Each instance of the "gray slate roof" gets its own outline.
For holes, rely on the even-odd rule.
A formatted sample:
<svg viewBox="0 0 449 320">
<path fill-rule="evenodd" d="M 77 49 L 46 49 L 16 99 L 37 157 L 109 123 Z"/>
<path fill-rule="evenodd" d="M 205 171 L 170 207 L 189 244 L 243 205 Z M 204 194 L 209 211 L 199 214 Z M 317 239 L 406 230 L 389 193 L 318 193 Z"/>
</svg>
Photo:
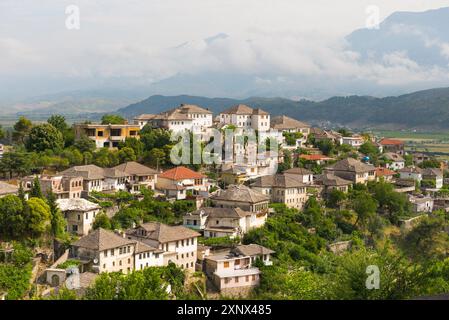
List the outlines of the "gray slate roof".
<svg viewBox="0 0 449 320">
<path fill-rule="evenodd" d="M 289 188 L 293 188 L 302 187 L 306 186 L 306 185 L 291 175 L 277 174 L 274 175 L 258 177 L 252 185 L 254 187 L 268 187 Z"/>
<path fill-rule="evenodd" d="M 222 190 L 216 195 L 211 197 L 212 201 L 213 200 L 235 201 L 240 202 L 258 203 L 260 202 L 269 201 L 269 197 L 258 192 L 246 186 L 242 185 L 230 185 L 226 190 Z"/>
<path fill-rule="evenodd" d="M 150 222 L 140 225 L 138 228 L 129 230 L 127 233 L 132 233 L 140 227 L 147 231 L 147 235 L 146 238 L 157 241 L 163 243 L 191 238 L 200 236 L 200 234 L 188 228 L 181 226 L 170 226 L 157 222 Z"/>
<path fill-rule="evenodd" d="M 128 245 L 135 244 L 137 241 L 130 240 L 122 237 L 118 235 L 111 231 L 100 228 L 74 242 L 72 245 L 76 247 L 80 247 L 92 250 L 101 251 L 115 248 Z"/>
<path fill-rule="evenodd" d="M 338 171 L 348 171 L 352 172 L 361 173 L 372 171 L 375 171 L 375 167 L 373 165 L 369 165 L 361 162 L 353 158 L 348 158 L 341 160 L 336 163 L 328 168 L 328 169 Z"/>
<path fill-rule="evenodd" d="M 0 181 L 0 196 L 2 196 L 12 194 L 17 194 L 19 189 L 17 186 L 12 185 L 5 182 Z"/>
</svg>

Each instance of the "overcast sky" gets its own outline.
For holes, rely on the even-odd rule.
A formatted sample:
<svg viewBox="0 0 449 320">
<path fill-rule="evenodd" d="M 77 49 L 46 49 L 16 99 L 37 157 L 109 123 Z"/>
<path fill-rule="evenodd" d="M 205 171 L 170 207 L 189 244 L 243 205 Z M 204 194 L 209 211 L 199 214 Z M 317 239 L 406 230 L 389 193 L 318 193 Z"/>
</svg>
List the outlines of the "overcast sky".
<svg viewBox="0 0 449 320">
<path fill-rule="evenodd" d="M 96 85 L 99 80 L 118 79 L 122 78 L 139 83 L 151 83 L 179 73 L 192 73 L 210 70 L 231 69 L 247 72 L 303 73 L 312 74 L 319 71 L 310 58 L 320 56 L 331 66 L 329 73 L 344 72 L 347 68 L 345 61 L 351 58 L 338 51 L 330 51 L 341 45 L 341 38 L 356 29 L 365 27 L 368 16 L 366 10 L 369 5 L 379 6 L 381 20 L 396 11 L 419 11 L 448 6 L 449 1 L 431 0 L 337 0 L 111 0 L 0 0 L 0 81 L 4 82 L 2 95 L 21 84 L 27 90 L 62 91 L 64 82 Z M 66 19 L 65 8 L 73 4 L 80 8 L 80 30 L 68 30 L 65 25 Z M 225 37 L 218 37 L 213 46 L 203 40 L 218 34 L 227 34 L 226 41 L 219 41 Z M 301 65 L 292 63 L 293 60 L 301 60 Z M 61 85 L 52 87 L 55 81 Z"/>
</svg>

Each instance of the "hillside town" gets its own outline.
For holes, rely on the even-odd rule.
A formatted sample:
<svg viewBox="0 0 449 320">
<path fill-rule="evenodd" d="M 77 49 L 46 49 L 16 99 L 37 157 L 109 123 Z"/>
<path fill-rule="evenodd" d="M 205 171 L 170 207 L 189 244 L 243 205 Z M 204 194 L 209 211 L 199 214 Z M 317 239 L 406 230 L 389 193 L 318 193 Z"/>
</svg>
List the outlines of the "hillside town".
<svg viewBox="0 0 449 320">
<path fill-rule="evenodd" d="M 53 116 L 45 123 L 33 123 L 24 117 L 20 118 L 12 129 L 2 134 L 4 144 L 0 145 L 0 263 L 5 267 L 12 264 L 13 271 L 18 256 L 27 253 L 30 261 L 22 261 L 19 269 L 26 270 L 20 285 L 0 280 L 0 294 L 5 299 L 57 298 L 64 294 L 74 298 L 97 296 L 95 289 L 108 274 L 119 274 L 124 277 L 150 270 L 179 271 L 182 275 L 182 288 L 170 282 L 160 297 L 196 297 L 213 299 L 220 297 L 296 297 L 291 288 L 272 289 L 273 281 L 288 281 L 277 277 L 291 273 L 293 277 L 318 277 L 321 256 L 328 255 L 336 261 L 356 248 L 377 248 L 389 241 L 415 259 L 424 254 L 446 258 L 448 247 L 446 218 L 449 211 L 449 177 L 447 163 L 425 154 L 406 152 L 404 141 L 374 136 L 363 132 L 351 132 L 343 128 L 337 131 L 313 127 L 299 119 L 272 115 L 261 109 L 245 105 L 236 105 L 215 115 L 205 107 L 184 104 L 158 114 L 143 114 L 128 120 L 116 115 L 104 115 L 100 123 L 76 123 L 70 127 L 62 116 Z M 213 164 L 195 163 L 172 164 L 170 154 L 177 142 L 170 139 L 173 134 L 188 133 L 204 150 L 207 143 L 225 135 L 225 130 L 231 130 L 234 136 L 231 160 L 222 156 Z M 236 137 L 248 131 L 257 132 L 257 144 L 264 144 L 264 151 L 253 159 L 248 155 L 252 143 L 237 144 Z M 319 286 L 320 281 L 307 278 L 302 285 Z M 421 244 L 416 237 L 430 237 Z"/>
</svg>

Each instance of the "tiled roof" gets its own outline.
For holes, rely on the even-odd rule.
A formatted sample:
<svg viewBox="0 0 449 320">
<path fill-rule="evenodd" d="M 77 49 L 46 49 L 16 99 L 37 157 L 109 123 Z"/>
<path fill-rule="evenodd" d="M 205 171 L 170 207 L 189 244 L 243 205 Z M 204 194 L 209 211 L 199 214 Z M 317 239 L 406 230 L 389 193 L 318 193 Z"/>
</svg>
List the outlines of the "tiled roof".
<svg viewBox="0 0 449 320">
<path fill-rule="evenodd" d="M 426 168 L 422 170 L 422 174 L 426 176 L 435 176 L 435 177 L 439 176 L 443 176 L 443 172 L 439 169 L 435 168 Z"/>
<path fill-rule="evenodd" d="M 382 139 L 379 143 L 384 146 L 389 145 L 403 145 L 404 143 L 404 141 L 396 139 Z"/>
<path fill-rule="evenodd" d="M 135 253 L 137 254 L 145 252 L 154 251 L 160 252 L 160 250 L 156 248 L 150 246 L 142 242 L 138 241 L 137 241 L 136 245 L 136 249 Z"/>
<path fill-rule="evenodd" d="M 301 187 L 305 186 L 305 184 L 290 175 L 278 174 L 274 174 L 276 175 L 264 176 L 257 178 L 252 186 L 255 187 L 268 187 L 291 188 Z"/>
<path fill-rule="evenodd" d="M 336 163 L 332 166 L 331 166 L 327 169 L 338 171 L 348 171 L 352 172 L 361 173 L 367 172 L 376 170 L 375 169 L 374 165 L 369 165 L 352 158 L 348 158 L 341 160 Z"/>
<path fill-rule="evenodd" d="M 183 166 L 179 166 L 172 169 L 166 171 L 159 175 L 160 178 L 164 178 L 166 179 L 173 180 L 194 179 L 200 179 L 205 178 L 205 176 L 199 173 L 187 168 Z"/>
<path fill-rule="evenodd" d="M 59 208 L 62 212 L 67 211 L 78 211 L 85 212 L 98 209 L 102 208 L 97 204 L 82 198 L 73 198 L 71 199 L 59 199 L 57 200 L 57 204 Z"/>
<path fill-rule="evenodd" d="M 407 167 L 400 169 L 399 172 L 402 173 L 409 173 L 422 174 L 422 169 L 418 167 Z"/>
<path fill-rule="evenodd" d="M 271 128 L 277 129 L 280 130 L 297 129 L 302 128 L 310 128 L 310 125 L 306 123 L 297 120 L 284 115 L 282 116 L 278 116 L 271 119 Z"/>
<path fill-rule="evenodd" d="M 257 203 L 267 201 L 269 200 L 269 197 L 247 187 L 243 185 L 230 185 L 226 190 L 222 190 L 216 195 L 211 197 L 212 200 L 218 200 L 231 201 L 242 202 Z"/>
<path fill-rule="evenodd" d="M 100 228 L 83 237 L 71 245 L 76 247 L 80 247 L 92 250 L 101 251 L 128 245 L 137 243 L 135 241 L 129 240 L 122 237 L 113 232 Z"/>
<path fill-rule="evenodd" d="M 9 184 L 5 182 L 0 181 L 0 195 L 16 194 L 18 192 L 19 188 L 16 186 Z"/>
<path fill-rule="evenodd" d="M 333 158 L 323 155 L 313 154 L 307 155 L 309 154 L 301 154 L 299 157 L 302 159 L 310 161 L 328 160 L 332 160 Z"/>
<path fill-rule="evenodd" d="M 392 170 L 385 168 L 381 167 L 377 167 L 376 170 L 376 175 L 377 177 L 388 176 L 392 176 L 396 174 L 396 172 Z"/>
<path fill-rule="evenodd" d="M 143 228 L 147 233 L 146 238 L 157 241 L 163 243 L 197 237 L 201 235 L 200 234 L 188 228 L 181 226 L 170 226 L 157 222 L 149 222 L 141 225 L 137 228 Z M 133 233 L 134 229 L 129 232 Z"/>
<path fill-rule="evenodd" d="M 136 176 L 145 175 L 151 175 L 159 173 L 157 171 L 153 169 L 136 162 L 132 161 L 133 162 L 129 162 L 116 166 L 115 169 L 122 171 L 129 175 L 138 175 Z"/>
<path fill-rule="evenodd" d="M 232 107 L 220 113 L 224 114 L 228 114 L 247 115 L 251 115 L 255 114 L 262 115 L 266 115 L 270 114 L 261 109 L 254 109 L 246 105 L 240 104 Z"/>
<path fill-rule="evenodd" d="M 153 119 L 158 115 L 154 114 L 142 114 L 134 118 L 134 120 L 149 120 Z"/>
</svg>

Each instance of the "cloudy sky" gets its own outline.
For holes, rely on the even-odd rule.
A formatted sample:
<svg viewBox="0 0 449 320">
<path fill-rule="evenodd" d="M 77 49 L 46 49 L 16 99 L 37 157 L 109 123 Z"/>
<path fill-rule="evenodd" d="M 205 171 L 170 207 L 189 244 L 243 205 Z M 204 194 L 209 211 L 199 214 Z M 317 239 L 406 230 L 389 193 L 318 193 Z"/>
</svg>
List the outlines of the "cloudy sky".
<svg viewBox="0 0 449 320">
<path fill-rule="evenodd" d="M 378 6 L 381 20 L 396 11 L 420 11 L 449 6 L 449 0 L 368 0 L 182 0 L 17 0 L 0 0 L 0 84 L 0 98 L 24 96 L 113 85 L 144 86 L 179 74 L 230 73 L 234 72 L 252 76 L 262 83 L 297 76 L 351 76 L 357 74 L 374 81 L 398 82 L 423 77 L 440 77 L 439 71 L 425 72 L 399 53 L 391 58 L 391 68 L 353 64 L 357 57 L 351 52 L 344 49 L 344 37 L 356 29 L 365 27 L 369 14 L 367 8 L 373 5 Z M 66 29 L 66 7 L 74 4 L 80 9 L 80 30 Z"/>
</svg>

